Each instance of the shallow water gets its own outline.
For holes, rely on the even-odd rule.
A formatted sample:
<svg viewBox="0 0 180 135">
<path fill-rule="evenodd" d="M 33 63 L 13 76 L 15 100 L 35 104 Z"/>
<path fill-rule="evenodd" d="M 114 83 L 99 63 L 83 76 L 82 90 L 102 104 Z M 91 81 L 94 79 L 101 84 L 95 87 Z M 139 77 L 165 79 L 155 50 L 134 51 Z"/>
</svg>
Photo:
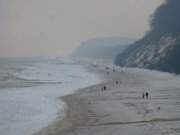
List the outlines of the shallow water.
<svg viewBox="0 0 180 135">
<path fill-rule="evenodd" d="M 40 81 L 45 83 L 39 85 L 34 87 L 12 88 L 5 88 L 0 90 L 0 134 L 5 135 L 30 135 L 42 128 L 47 126 L 50 123 L 56 120 L 57 116 L 62 118 L 64 114 L 64 103 L 58 99 L 60 97 L 69 94 L 73 92 L 79 88 L 85 87 L 89 85 L 95 84 L 100 81 L 96 76 L 87 72 L 85 68 L 81 65 L 75 62 L 70 60 L 54 59 L 45 59 L 47 60 L 31 61 L 22 61 L 20 60 L 9 63 L 8 62 L 1 64 L 0 78 L 6 78 L 11 79 L 11 75 L 14 77 L 31 80 L 35 80 Z M 5 76 L 8 74 L 8 77 Z"/>
</svg>

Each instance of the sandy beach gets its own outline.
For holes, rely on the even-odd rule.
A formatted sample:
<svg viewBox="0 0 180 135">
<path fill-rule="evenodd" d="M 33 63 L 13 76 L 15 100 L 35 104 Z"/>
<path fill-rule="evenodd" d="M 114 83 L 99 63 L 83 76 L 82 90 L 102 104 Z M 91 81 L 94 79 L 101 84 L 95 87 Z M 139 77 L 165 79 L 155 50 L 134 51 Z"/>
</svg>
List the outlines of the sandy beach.
<svg viewBox="0 0 180 135">
<path fill-rule="evenodd" d="M 90 72 L 96 73 L 105 80 L 102 83 L 85 88 L 80 90 L 75 94 L 66 96 L 62 98 L 67 104 L 66 111 L 66 116 L 63 120 L 59 121 L 58 120 L 52 124 L 38 132 L 36 135 L 120 135 L 118 134 L 127 135 L 147 135 L 154 134 L 158 135 L 171 134 L 180 134 L 180 105 L 179 100 L 180 96 L 180 84 L 179 86 L 180 79 L 179 77 L 168 73 L 164 73 L 156 71 L 145 70 L 141 69 L 134 69 L 116 68 L 114 73 L 112 68 L 107 68 L 103 66 L 94 65 L 89 68 Z M 148 99 L 142 99 L 142 94 L 144 91 L 148 91 L 150 95 Z M 107 90 L 101 90 L 105 85 Z"/>
</svg>

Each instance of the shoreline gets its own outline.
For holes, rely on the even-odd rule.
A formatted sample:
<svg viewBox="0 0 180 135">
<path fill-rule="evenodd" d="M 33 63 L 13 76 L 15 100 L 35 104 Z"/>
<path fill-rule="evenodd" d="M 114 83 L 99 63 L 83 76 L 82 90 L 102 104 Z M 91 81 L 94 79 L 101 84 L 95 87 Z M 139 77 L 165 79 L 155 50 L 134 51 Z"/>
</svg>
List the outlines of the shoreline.
<svg viewBox="0 0 180 135">
<path fill-rule="evenodd" d="M 55 121 L 55 122 L 50 124 L 49 126 L 44 128 L 38 132 L 32 135 L 56 135 L 60 134 L 61 135 L 65 135 L 68 133 L 73 132 L 76 128 L 84 126 L 88 126 L 93 125 L 92 122 L 97 120 L 93 120 L 88 117 L 90 116 L 88 115 L 93 114 L 91 107 L 91 102 L 90 104 L 91 99 L 89 99 L 83 96 L 87 91 L 88 93 L 87 89 L 90 89 L 99 85 L 102 85 L 102 83 L 94 85 L 88 87 L 77 90 L 74 94 L 72 94 L 61 97 L 59 98 L 66 104 L 65 111 L 65 115 L 63 119 Z"/>
<path fill-rule="evenodd" d="M 103 76 L 102 73 L 100 73 L 95 69 L 86 64 L 85 67 L 88 71 L 89 72 L 95 74 L 101 78 L 101 81 L 97 84 L 91 85 L 84 88 L 77 89 L 75 93 L 63 96 L 64 97 L 59 97 L 59 100 L 62 100 L 65 104 L 65 115 L 63 119 L 58 119 L 49 125 L 49 126 L 42 129 L 34 134 L 32 135 L 65 135 L 69 133 L 74 131 L 77 128 L 83 126 L 88 126 L 92 125 L 92 121 L 96 121 L 96 119 L 93 120 L 89 118 L 89 115 L 93 114 L 91 107 L 91 103 L 89 102 L 93 99 L 88 99 L 82 95 L 85 94 L 88 92 L 93 92 L 92 88 L 101 87 L 106 83 L 108 79 Z"/>
<path fill-rule="evenodd" d="M 65 96 L 61 98 L 67 105 L 66 114 L 63 120 L 58 120 L 52 124 L 33 135 L 107 135 L 111 134 L 114 135 L 120 134 L 127 135 L 152 134 L 175 133 L 179 133 L 180 117 L 179 113 L 175 113 L 179 110 L 172 111 L 172 108 L 167 108 L 167 102 L 170 106 L 175 107 L 174 102 L 177 102 L 176 98 L 172 97 L 166 98 L 165 96 L 169 94 L 168 90 L 171 89 L 175 90 L 175 95 L 179 92 L 180 86 L 178 86 L 180 78 L 172 75 L 172 74 L 146 70 L 144 71 L 140 69 L 126 69 L 122 68 L 116 69 L 115 73 L 112 72 L 112 68 L 108 69 L 109 74 L 107 76 L 107 69 L 104 67 L 96 67 L 92 67 L 88 70 L 97 74 L 102 77 L 104 77 L 104 81 L 98 84 L 84 88 L 79 90 L 73 94 Z M 141 94 L 147 89 L 150 93 L 150 99 L 144 100 L 141 98 Z M 103 85 L 107 87 L 107 90 L 103 91 L 102 90 Z M 169 103 L 169 100 L 173 100 L 173 104 Z M 117 79 L 119 84 L 114 84 Z M 166 95 L 161 95 L 163 92 Z M 170 111 L 170 113 L 166 113 Z"/>
</svg>

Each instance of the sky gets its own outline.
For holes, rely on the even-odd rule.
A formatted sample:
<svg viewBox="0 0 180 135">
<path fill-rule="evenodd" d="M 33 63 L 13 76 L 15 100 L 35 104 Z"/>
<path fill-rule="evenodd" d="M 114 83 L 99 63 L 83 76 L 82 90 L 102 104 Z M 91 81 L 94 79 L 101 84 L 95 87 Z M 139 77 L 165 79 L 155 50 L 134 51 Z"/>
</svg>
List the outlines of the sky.
<svg viewBox="0 0 180 135">
<path fill-rule="evenodd" d="M 31 56 L 65 56 L 72 52 L 81 42 L 91 38 L 100 37 L 126 37 L 139 38 L 143 36 L 145 32 L 149 29 L 149 18 L 157 7 L 164 1 L 162 0 L 0 0 L 0 56 L 16 57 Z"/>
</svg>

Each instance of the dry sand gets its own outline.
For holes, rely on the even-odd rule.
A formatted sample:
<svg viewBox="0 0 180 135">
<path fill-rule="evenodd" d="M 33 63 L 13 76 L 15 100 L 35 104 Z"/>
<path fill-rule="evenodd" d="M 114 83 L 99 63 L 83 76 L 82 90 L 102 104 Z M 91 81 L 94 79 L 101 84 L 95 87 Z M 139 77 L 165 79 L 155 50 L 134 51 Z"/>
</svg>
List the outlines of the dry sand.
<svg viewBox="0 0 180 135">
<path fill-rule="evenodd" d="M 131 69 L 117 68 L 115 72 L 113 72 L 112 68 L 108 69 L 102 66 L 95 65 L 90 67 L 90 71 L 98 74 L 104 78 L 104 82 L 90 87 L 79 90 L 78 92 L 72 95 L 69 95 L 62 98 L 67 104 L 67 109 L 66 116 L 62 121 L 57 121 L 35 134 L 38 135 L 169 135 L 180 134 L 180 88 L 179 81 L 180 83 L 180 78 L 171 74 L 158 72 L 154 71 L 135 69 Z M 142 99 L 142 92 L 147 91 L 151 94 L 149 99 Z M 105 90 L 101 90 L 105 86 L 108 88 Z M 118 81 L 118 84 L 115 82 Z"/>
</svg>

